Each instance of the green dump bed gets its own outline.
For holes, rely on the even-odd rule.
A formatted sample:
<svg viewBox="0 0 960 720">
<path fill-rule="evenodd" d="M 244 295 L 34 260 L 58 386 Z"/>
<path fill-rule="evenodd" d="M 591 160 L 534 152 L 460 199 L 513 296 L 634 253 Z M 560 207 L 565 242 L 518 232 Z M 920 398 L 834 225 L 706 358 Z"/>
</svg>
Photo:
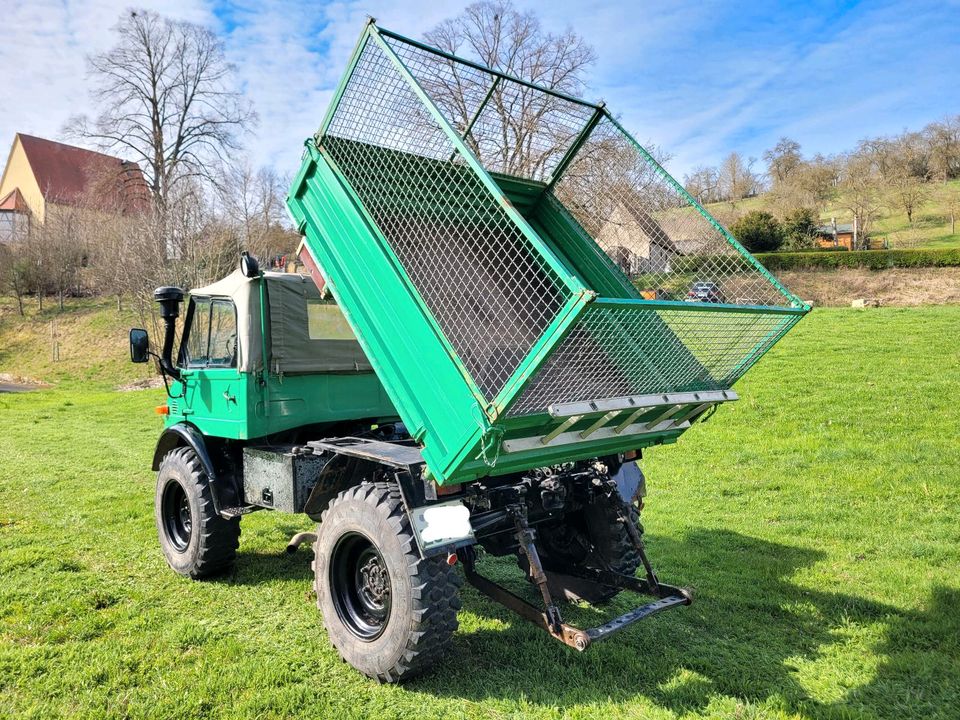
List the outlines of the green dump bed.
<svg viewBox="0 0 960 720">
<path fill-rule="evenodd" d="M 606 108 L 513 78 L 381 29 L 371 22 L 365 29 L 319 133 L 310 141 L 287 202 L 303 236 L 302 257 L 336 298 L 411 434 L 421 443 L 429 471 L 442 484 L 671 442 L 715 404 L 736 398 L 731 385 L 810 309 L 781 285 L 623 129 Z"/>
</svg>

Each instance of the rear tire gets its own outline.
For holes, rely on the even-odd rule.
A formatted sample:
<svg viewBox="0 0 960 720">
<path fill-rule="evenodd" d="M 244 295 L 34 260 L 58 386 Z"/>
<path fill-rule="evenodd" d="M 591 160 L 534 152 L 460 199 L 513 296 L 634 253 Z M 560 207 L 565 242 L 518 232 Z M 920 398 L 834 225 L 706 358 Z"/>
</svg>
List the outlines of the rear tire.
<svg viewBox="0 0 960 720">
<path fill-rule="evenodd" d="M 395 483 L 366 482 L 338 493 L 323 513 L 316 537 L 314 566 L 317 601 L 330 641 L 345 661 L 367 676 L 383 682 L 398 682 L 425 671 L 441 657 L 458 625 L 460 577 L 443 557 L 422 559 Z"/>
<path fill-rule="evenodd" d="M 565 569 L 593 565 L 631 576 L 635 574 L 641 563 L 640 557 L 633 545 L 628 531 L 613 503 L 604 498 L 598 498 L 596 502 L 580 510 L 568 514 L 555 523 L 545 523 L 537 526 L 537 547 L 548 581 L 548 587 L 552 596 L 570 601 L 584 601 L 594 604 L 604 604 L 620 593 L 620 589 L 563 574 Z M 630 502 L 627 520 L 635 525 L 642 535 L 643 529 L 639 521 L 639 509 Z M 529 578 L 529 563 L 522 551 L 518 557 L 518 564 Z"/>
<path fill-rule="evenodd" d="M 215 512 L 208 477 L 194 450 L 189 447 L 180 447 L 169 452 L 162 460 L 158 473 L 155 498 L 155 517 L 161 548 L 168 564 L 177 573 L 196 579 L 207 577 L 223 572 L 234 564 L 240 536 L 240 518 L 226 520 Z"/>
</svg>

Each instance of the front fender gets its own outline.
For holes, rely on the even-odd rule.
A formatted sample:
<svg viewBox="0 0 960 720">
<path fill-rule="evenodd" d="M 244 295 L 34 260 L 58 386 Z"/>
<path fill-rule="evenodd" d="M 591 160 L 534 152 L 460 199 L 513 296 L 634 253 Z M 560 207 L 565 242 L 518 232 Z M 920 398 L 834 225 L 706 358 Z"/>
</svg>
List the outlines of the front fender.
<svg viewBox="0 0 960 720">
<path fill-rule="evenodd" d="M 152 469 L 157 472 L 164 457 L 171 451 L 179 447 L 188 446 L 195 452 L 207 476 L 211 491 L 215 511 L 219 514 L 221 510 L 221 493 L 224 485 L 210 453 L 204 436 L 194 427 L 186 423 L 181 422 L 167 427 L 161 435 L 158 441 L 153 458 Z"/>
<path fill-rule="evenodd" d="M 216 471 L 206 445 L 203 435 L 194 427 L 182 422 L 166 427 L 158 440 L 153 459 L 152 469 L 157 472 L 164 457 L 172 450 L 182 446 L 189 446 L 195 451 L 202 464 L 207 475 L 212 479 L 216 476 Z"/>
</svg>

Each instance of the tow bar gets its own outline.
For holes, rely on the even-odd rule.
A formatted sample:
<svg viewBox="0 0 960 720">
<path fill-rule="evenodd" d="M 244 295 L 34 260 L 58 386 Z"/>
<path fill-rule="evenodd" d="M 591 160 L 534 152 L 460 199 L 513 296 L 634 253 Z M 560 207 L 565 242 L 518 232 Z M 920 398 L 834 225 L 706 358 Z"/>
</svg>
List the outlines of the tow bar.
<svg viewBox="0 0 960 720">
<path fill-rule="evenodd" d="M 543 598 L 544 608 L 539 608 L 476 571 L 476 555 L 472 548 L 461 549 L 460 556 L 467 581 L 482 593 L 511 610 L 565 644 L 579 651 L 584 651 L 593 643 L 603 640 L 639 621 L 659 612 L 682 605 L 690 605 L 693 601 L 692 591 L 659 582 L 646 555 L 640 535 L 627 519 L 627 526 L 631 540 L 648 575 L 643 579 L 609 570 L 582 567 L 569 574 L 551 573 L 558 579 L 579 578 L 657 598 L 652 602 L 639 606 L 597 627 L 581 629 L 563 622 L 561 614 L 550 593 L 547 577 L 535 545 L 535 531 L 528 526 L 523 508 L 516 505 L 507 507 L 507 512 L 514 520 L 518 542 L 529 563 L 531 579 L 535 582 Z"/>
</svg>

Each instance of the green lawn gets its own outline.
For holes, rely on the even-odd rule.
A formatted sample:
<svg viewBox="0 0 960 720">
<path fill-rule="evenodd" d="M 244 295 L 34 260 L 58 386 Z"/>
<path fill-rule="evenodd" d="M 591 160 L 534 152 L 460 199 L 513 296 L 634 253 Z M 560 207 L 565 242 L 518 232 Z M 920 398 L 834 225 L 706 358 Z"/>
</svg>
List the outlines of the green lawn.
<svg viewBox="0 0 960 720">
<path fill-rule="evenodd" d="M 0 395 L 0 717 L 305 718 L 565 717 L 576 718 L 956 718 L 960 704 L 960 425 L 960 356 L 957 349 L 960 306 L 916 309 L 816 310 L 736 387 L 744 398 L 689 432 L 677 445 L 650 451 L 644 462 L 650 492 L 645 520 L 651 554 L 664 580 L 696 587 L 697 603 L 652 618 L 579 655 L 467 589 L 452 652 L 434 674 L 400 687 L 376 685 L 343 664 L 327 643 L 310 591 L 309 553 L 282 554 L 288 535 L 309 525 L 305 519 L 259 512 L 244 519 L 239 562 L 233 574 L 213 582 L 193 583 L 168 571 L 157 547 L 153 522 L 153 479 L 148 464 L 161 421 L 152 412 L 163 391 L 112 392 L 110 382 L 63 378 L 57 387 L 32 394 Z M 497 578 L 515 577 L 508 562 L 484 560 Z M 582 607 L 568 612 L 574 622 L 596 622 L 596 610 Z"/>
</svg>

